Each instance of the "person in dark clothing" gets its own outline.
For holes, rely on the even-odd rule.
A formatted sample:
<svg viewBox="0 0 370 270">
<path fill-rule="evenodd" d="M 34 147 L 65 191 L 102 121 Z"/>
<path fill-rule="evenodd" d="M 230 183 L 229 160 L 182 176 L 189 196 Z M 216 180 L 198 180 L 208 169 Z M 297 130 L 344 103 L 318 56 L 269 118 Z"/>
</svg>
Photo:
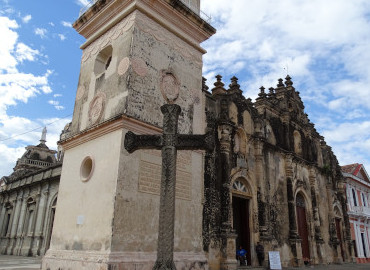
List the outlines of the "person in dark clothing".
<svg viewBox="0 0 370 270">
<path fill-rule="evenodd" d="M 260 242 L 257 242 L 256 248 L 256 252 L 259 264 L 259 266 L 262 266 L 264 259 L 264 249 L 263 245 L 260 244 Z"/>
</svg>

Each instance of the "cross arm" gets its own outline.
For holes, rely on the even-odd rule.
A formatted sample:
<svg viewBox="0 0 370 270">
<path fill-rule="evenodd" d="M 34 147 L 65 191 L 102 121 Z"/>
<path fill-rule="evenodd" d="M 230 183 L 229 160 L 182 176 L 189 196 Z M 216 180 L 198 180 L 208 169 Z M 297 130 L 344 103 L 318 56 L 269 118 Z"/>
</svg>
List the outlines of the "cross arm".
<svg viewBox="0 0 370 270">
<path fill-rule="evenodd" d="M 126 150 L 130 153 L 131 153 L 139 149 L 161 149 L 162 147 L 162 142 L 161 135 L 137 135 L 130 131 L 128 131 L 125 136 L 124 142 L 124 146 Z"/>
<path fill-rule="evenodd" d="M 207 133 L 203 135 L 185 135 L 181 134 L 177 135 L 177 147 L 175 147 L 179 150 L 198 150 L 196 149 L 203 150 L 207 150 L 211 151 L 214 147 L 215 143 L 214 142 L 214 135 L 211 133 Z"/>
</svg>

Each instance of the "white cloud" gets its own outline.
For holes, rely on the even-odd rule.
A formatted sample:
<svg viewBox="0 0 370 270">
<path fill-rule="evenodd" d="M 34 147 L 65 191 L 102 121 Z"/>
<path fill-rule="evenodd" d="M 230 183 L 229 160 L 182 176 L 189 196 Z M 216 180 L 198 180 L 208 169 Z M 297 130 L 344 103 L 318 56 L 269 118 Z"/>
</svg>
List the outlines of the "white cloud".
<svg viewBox="0 0 370 270">
<path fill-rule="evenodd" d="M 53 96 L 54 98 L 58 97 L 62 97 L 62 94 L 54 94 Z"/>
<path fill-rule="evenodd" d="M 49 100 L 48 103 L 54 106 L 55 109 L 60 110 L 64 110 L 65 107 L 61 105 L 60 106 L 60 102 L 55 100 Z"/>
<path fill-rule="evenodd" d="M 32 18 L 32 16 L 31 15 L 27 15 L 23 17 L 22 20 L 24 23 L 28 23 Z"/>
<path fill-rule="evenodd" d="M 6 17 L 0 15 L 0 36 L 7 37 L 0 42 L 0 161 L 0 176 L 7 175 L 11 173 L 16 161 L 24 152 L 24 146 L 31 144 L 36 145 L 40 137 L 42 128 L 38 131 L 33 131 L 20 136 L 15 136 L 44 125 L 50 120 L 47 119 L 33 120 L 8 114 L 8 107 L 17 105 L 21 102 L 26 103 L 32 98 L 52 92 L 49 82 L 49 76 L 54 72 L 51 70 L 47 70 L 42 74 L 25 73 L 20 70 L 20 64 L 28 61 L 33 63 L 40 56 L 40 52 L 26 44 L 19 41 L 19 36 L 17 32 L 18 26 L 17 22 Z M 59 122 L 57 130 L 52 129 L 50 145 L 55 147 L 60 132 L 68 120 L 64 119 Z M 63 107 L 58 104 L 56 108 L 59 110 Z"/>
<path fill-rule="evenodd" d="M 72 23 L 71 22 L 61 21 L 61 23 L 64 27 L 68 27 L 71 28 L 72 27 Z"/>
<path fill-rule="evenodd" d="M 16 51 L 15 53 L 16 59 L 21 62 L 22 62 L 26 60 L 30 61 L 34 61 L 36 56 L 39 55 L 39 51 L 31 48 L 23 43 L 18 43 L 16 47 Z"/>
<path fill-rule="evenodd" d="M 76 0 L 76 3 L 82 7 L 84 7 L 88 5 L 92 2 L 94 1 L 92 0 Z"/>
<path fill-rule="evenodd" d="M 49 25 L 53 27 L 56 25 L 52 22 L 49 22 Z"/>
<path fill-rule="evenodd" d="M 326 136 L 328 144 L 332 144 L 341 164 L 358 162 L 367 164 L 370 171 L 370 132 L 368 120 L 370 116 L 370 97 L 369 93 L 370 77 L 370 30 L 370 19 L 370 2 L 366 0 L 351 1 L 343 0 L 315 0 L 307 1 L 285 0 L 276 1 L 270 0 L 203 0 L 201 9 L 212 17 L 212 25 L 217 29 L 217 33 L 201 45 L 207 50 L 204 60 L 203 72 L 211 89 L 215 80 L 213 75 L 220 74 L 224 76 L 223 81 L 227 87 L 228 80 L 234 75 L 240 78 L 239 83 L 246 96 L 255 98 L 261 85 L 267 88 L 276 86 L 277 79 L 289 73 L 306 106 L 310 119 L 316 122 L 319 132 Z"/>
<path fill-rule="evenodd" d="M 66 36 L 62 34 L 58 34 L 59 37 L 61 41 L 64 41 L 66 38 Z"/>
<path fill-rule="evenodd" d="M 47 30 L 44 28 L 36 28 L 34 31 L 34 33 L 42 38 L 45 38 L 46 36 Z"/>
</svg>

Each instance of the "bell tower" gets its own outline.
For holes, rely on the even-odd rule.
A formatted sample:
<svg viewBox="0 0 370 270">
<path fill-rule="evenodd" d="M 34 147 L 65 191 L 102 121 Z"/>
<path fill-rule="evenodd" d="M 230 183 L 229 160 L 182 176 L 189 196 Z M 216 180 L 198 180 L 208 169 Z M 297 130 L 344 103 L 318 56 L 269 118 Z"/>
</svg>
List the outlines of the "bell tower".
<svg viewBox="0 0 370 270">
<path fill-rule="evenodd" d="M 160 108 L 163 104 L 173 102 L 181 106 L 182 113 L 179 120 L 179 132 L 191 134 L 203 134 L 205 130 L 205 98 L 202 92 L 202 56 L 206 51 L 199 45 L 215 33 L 215 29 L 206 21 L 200 17 L 200 0 L 95 0 L 80 16 L 73 26 L 87 41 L 81 46 L 82 52 L 81 67 L 72 122 L 64 138 L 60 143 L 64 150 L 64 158 L 56 211 L 50 248 L 42 261 L 42 269 L 56 270 L 75 269 L 151 269 L 155 263 L 158 232 L 159 200 L 159 190 L 161 163 L 160 150 L 141 150 L 129 155 L 123 146 L 124 136 L 129 130 L 139 134 L 155 134 L 161 132 L 162 118 Z M 183 151 L 178 156 L 177 174 L 174 261 L 178 269 L 196 267 L 205 268 L 207 263 L 202 244 L 203 155 L 200 151 Z"/>
</svg>

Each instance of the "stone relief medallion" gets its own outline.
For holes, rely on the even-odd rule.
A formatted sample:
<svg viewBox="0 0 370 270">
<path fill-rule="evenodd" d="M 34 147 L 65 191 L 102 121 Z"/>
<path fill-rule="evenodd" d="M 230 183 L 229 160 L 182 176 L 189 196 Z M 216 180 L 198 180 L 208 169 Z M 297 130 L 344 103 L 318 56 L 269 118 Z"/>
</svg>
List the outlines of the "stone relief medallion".
<svg viewBox="0 0 370 270">
<path fill-rule="evenodd" d="M 140 76 L 145 76 L 147 73 L 147 66 L 144 60 L 140 58 L 133 58 L 131 62 L 133 70 Z"/>
<path fill-rule="evenodd" d="M 104 93 L 100 92 L 91 100 L 89 107 L 88 115 L 90 120 L 91 124 L 94 124 L 99 121 L 103 113 L 105 104 L 106 96 Z"/>
<path fill-rule="evenodd" d="M 190 94 L 193 104 L 198 105 L 200 102 L 200 98 L 198 94 L 198 91 L 195 89 L 190 89 Z"/>
<path fill-rule="evenodd" d="M 82 85 L 80 85 L 77 90 L 76 96 L 76 100 L 80 100 L 83 96 L 85 91 L 85 87 Z"/>
<path fill-rule="evenodd" d="M 130 61 L 128 57 L 124 57 L 120 62 L 118 66 L 117 71 L 118 75 L 122 76 L 123 75 L 126 73 L 129 67 L 130 63 Z"/>
<path fill-rule="evenodd" d="M 161 91 L 162 95 L 167 102 L 171 104 L 175 102 L 179 96 L 179 92 L 180 84 L 178 80 L 173 73 L 172 73 L 168 71 L 162 71 L 162 76 L 160 86 Z"/>
</svg>

